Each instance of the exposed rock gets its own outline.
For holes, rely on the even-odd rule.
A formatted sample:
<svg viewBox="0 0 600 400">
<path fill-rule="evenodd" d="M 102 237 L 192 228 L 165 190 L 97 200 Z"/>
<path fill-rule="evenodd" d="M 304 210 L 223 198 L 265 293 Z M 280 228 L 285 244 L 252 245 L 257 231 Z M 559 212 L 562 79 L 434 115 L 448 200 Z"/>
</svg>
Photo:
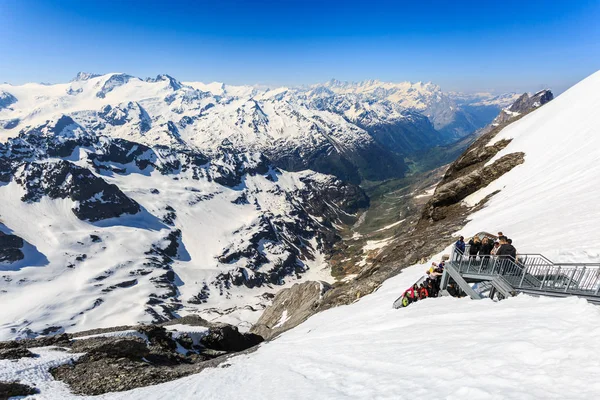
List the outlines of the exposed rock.
<svg viewBox="0 0 600 400">
<path fill-rule="evenodd" d="M 18 236 L 14 235 L 8 235 L 0 231 L 0 262 L 12 263 L 24 259 L 24 254 L 22 250 L 24 244 L 24 240 Z"/>
<path fill-rule="evenodd" d="M 438 187 L 425 212 L 425 216 L 432 218 L 435 221 L 445 218 L 446 212 L 443 208 L 457 204 L 469 195 L 490 184 L 490 183 L 506 173 L 516 166 L 524 162 L 524 153 L 519 153 L 508 154 L 502 157 L 489 166 L 485 166 L 479 170 L 475 170 L 450 182 Z"/>
<path fill-rule="evenodd" d="M 31 387 L 27 385 L 16 382 L 4 382 L 0 381 L 0 399 L 8 399 L 12 397 L 16 397 L 33 395 L 39 393 L 39 389 Z"/>
<path fill-rule="evenodd" d="M 259 335 L 269 340 L 283 332 L 292 328 L 303 322 L 314 313 L 321 301 L 324 293 L 331 288 L 327 283 L 312 281 L 308 281 L 300 284 L 295 284 L 290 288 L 283 289 L 277 293 L 271 305 L 267 307 L 257 322 L 250 331 Z"/>
<path fill-rule="evenodd" d="M 16 360 L 25 357 L 35 357 L 35 354 L 23 347 L 18 347 L 14 348 L 0 349 L 0 360 L 5 359 L 12 359 Z"/>
<path fill-rule="evenodd" d="M 25 339 L 14 341 L 0 342 L 0 350 L 8 349 L 23 348 L 45 347 L 48 346 L 64 346 L 69 344 L 72 337 L 70 334 L 63 333 L 58 335 L 48 336 L 40 336 L 36 338 L 32 339 Z"/>
<path fill-rule="evenodd" d="M 525 93 L 520 97 L 511 105 L 507 108 L 502 110 L 498 116 L 494 120 L 492 124 L 495 125 L 504 124 L 521 115 L 527 114 L 533 110 L 542 106 L 555 98 L 550 90 L 543 90 L 531 96 L 527 93 Z"/>
<path fill-rule="evenodd" d="M 95 359 L 108 358 L 112 358 L 116 359 L 123 358 L 127 358 L 131 360 L 141 360 L 151 354 L 144 340 L 138 338 L 116 339 L 99 337 L 86 340 L 81 340 L 73 342 L 72 349 L 73 352 L 86 352 L 88 357 Z"/>
<path fill-rule="evenodd" d="M 91 233 L 90 238 L 93 243 L 98 243 L 102 241 L 102 239 L 97 235 L 92 234 Z"/>
<path fill-rule="evenodd" d="M 53 199 L 60 198 L 69 198 L 77 203 L 71 211 L 81 220 L 96 221 L 117 217 L 123 214 L 134 214 L 140 211 L 140 206 L 133 200 L 128 197 L 115 185 L 109 184 L 101 178 L 96 176 L 89 170 L 78 166 L 68 161 L 61 160 L 57 162 L 27 163 L 22 172 L 16 177 L 16 181 L 27 191 L 21 200 L 28 202 L 37 202 L 44 196 L 48 196 Z"/>
<path fill-rule="evenodd" d="M 202 326 L 207 327 L 211 326 L 211 323 L 197 315 L 191 314 L 186 316 L 166 322 L 159 326 L 168 326 L 170 325 L 181 324 L 193 326 Z"/>
<path fill-rule="evenodd" d="M 170 332 L 167 332 L 165 328 L 161 326 L 151 325 L 144 325 L 137 330 L 141 333 L 145 334 L 148 339 L 148 342 L 153 346 L 157 346 L 164 349 L 171 350 L 175 350 L 176 344 L 174 341 Z"/>
<path fill-rule="evenodd" d="M 152 325 L 143 325 L 135 327 L 118 327 L 110 330 L 135 329 L 148 339 L 132 336 L 123 338 L 114 336 L 81 338 L 68 344 L 72 353 L 86 353 L 71 363 L 52 368 L 50 372 L 55 378 L 68 384 L 75 394 L 97 395 L 109 392 L 120 391 L 156 384 L 176 379 L 199 372 L 208 367 L 213 368 L 218 366 L 238 351 L 253 351 L 253 347 L 263 339 L 259 336 L 252 334 L 240 334 L 237 328 L 226 324 L 211 324 L 197 316 L 189 316 L 179 320 L 171 321 L 165 325 L 177 323 L 211 326 L 206 340 L 196 344 L 190 335 L 182 334 L 176 338 L 162 326 Z M 77 336 L 92 334 L 97 331 L 80 332 Z M 188 350 L 186 354 L 179 353 L 182 347 Z M 110 332 L 105 329 L 99 331 Z"/>
<path fill-rule="evenodd" d="M 264 339 L 259 335 L 251 333 L 240 333 L 236 327 L 228 324 L 219 324 L 210 328 L 209 333 L 201 338 L 200 343 L 204 346 L 210 349 L 231 352 L 235 352 L 245 350 L 254 346 L 262 342 Z"/>
<path fill-rule="evenodd" d="M 22 248 L 24 244 L 24 243 L 23 239 L 15 235 L 9 235 L 5 234 L 2 232 L 0 232 L 0 250 L 2 250 L 12 248 Z"/>
</svg>

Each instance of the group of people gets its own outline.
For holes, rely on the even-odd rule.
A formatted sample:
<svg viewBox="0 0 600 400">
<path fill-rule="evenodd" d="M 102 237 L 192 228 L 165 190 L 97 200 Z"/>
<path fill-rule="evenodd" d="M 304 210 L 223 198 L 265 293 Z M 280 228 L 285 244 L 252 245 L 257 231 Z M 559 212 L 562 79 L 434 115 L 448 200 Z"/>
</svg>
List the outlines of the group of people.
<svg viewBox="0 0 600 400">
<path fill-rule="evenodd" d="M 502 232 L 499 232 L 496 240 L 485 237 L 481 239 L 477 236 L 470 239 L 468 243 L 468 249 L 462 235 L 455 244 L 456 249 L 460 251 L 456 253 L 459 257 L 463 254 L 476 259 L 481 259 L 482 263 L 487 264 L 492 257 L 503 256 L 508 256 L 515 260 L 517 259 L 517 253 L 516 249 L 512 244 L 512 240 L 506 237 Z M 430 297 L 437 297 L 440 291 L 441 278 L 444 272 L 445 260 L 443 260 L 438 264 L 434 262 L 426 272 L 425 277 L 404 292 L 401 298 L 401 306 L 405 307 L 414 302 Z M 449 282 L 446 289 L 450 295 L 457 297 L 461 297 L 465 295 L 456 284 Z"/>
<path fill-rule="evenodd" d="M 441 277 L 443 274 L 445 262 L 443 259 L 438 265 L 434 261 L 430 268 L 426 271 L 426 275 L 420 284 L 416 283 L 403 294 L 402 301 L 402 306 L 406 307 L 413 302 L 430 297 L 437 297 L 440 290 L 440 285 Z"/>
<path fill-rule="evenodd" d="M 517 253 L 516 249 L 512 244 L 512 239 L 510 239 L 501 232 L 498 232 L 497 240 L 493 240 L 487 237 L 485 237 L 481 240 L 478 236 L 472 237 L 468 243 L 469 246 L 468 251 L 468 256 L 477 259 L 477 257 L 481 257 L 484 261 L 488 260 L 492 256 L 510 256 L 513 260 L 517 260 Z M 462 235 L 455 244 L 454 246 L 464 254 L 466 249 L 466 244 Z"/>
</svg>

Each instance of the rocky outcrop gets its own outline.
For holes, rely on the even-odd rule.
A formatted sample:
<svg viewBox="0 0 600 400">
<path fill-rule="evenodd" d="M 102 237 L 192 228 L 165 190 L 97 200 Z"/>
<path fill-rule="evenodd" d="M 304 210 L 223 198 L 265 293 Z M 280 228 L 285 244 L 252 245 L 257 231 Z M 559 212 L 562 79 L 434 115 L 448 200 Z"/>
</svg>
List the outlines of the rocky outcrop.
<svg viewBox="0 0 600 400">
<path fill-rule="evenodd" d="M 38 202 L 44 195 L 53 199 L 62 198 L 69 198 L 76 203 L 71 210 L 79 219 L 93 222 L 105 219 L 118 217 L 124 214 L 135 214 L 140 211 L 140 207 L 136 202 L 125 195 L 116 185 L 110 184 L 87 169 L 78 166 L 66 160 L 61 160 L 57 162 L 27 163 L 15 179 L 25 190 L 22 200 L 26 202 Z"/>
<path fill-rule="evenodd" d="M 227 324 L 216 324 L 211 326 L 207 335 L 203 336 L 200 340 L 201 345 L 209 349 L 227 352 L 238 352 L 250 348 L 259 344 L 264 340 L 262 336 L 254 333 L 240 333 L 237 327 Z"/>
<path fill-rule="evenodd" d="M 267 339 L 271 339 L 277 336 L 281 333 L 294 327 L 305 321 L 309 317 L 314 314 L 321 302 L 325 293 L 331 288 L 329 284 L 322 282 L 309 281 L 299 284 L 295 284 L 290 288 L 283 289 L 277 293 L 271 305 L 267 307 L 255 325 L 251 328 L 251 332 L 255 333 Z"/>
<path fill-rule="evenodd" d="M 123 337 L 105 336 L 82 338 L 68 343 L 67 347 L 74 353 L 86 353 L 71 363 L 52 368 L 51 372 L 55 379 L 66 382 L 72 391 L 78 394 L 97 395 L 109 392 L 120 391 L 166 382 L 199 372 L 206 368 L 217 367 L 230 357 L 241 352 L 250 351 L 263 340 L 259 335 L 240 333 L 237 328 L 227 324 L 212 324 L 196 317 L 191 316 L 174 322 L 205 326 L 208 328 L 206 332 L 197 334 L 184 334 L 164 329 L 170 324 L 160 325 L 144 325 L 136 327 L 120 327 L 135 330 L 140 334 Z"/>
<path fill-rule="evenodd" d="M 0 360 L 10 359 L 13 360 L 19 359 L 25 357 L 36 357 L 31 351 L 26 348 L 22 347 L 15 347 L 11 348 L 0 349 Z"/>
<path fill-rule="evenodd" d="M 38 389 L 29 386 L 18 382 L 4 382 L 0 381 L 0 399 L 20 398 L 26 396 L 34 395 L 40 392 Z"/>
<path fill-rule="evenodd" d="M 435 221 L 445 218 L 448 212 L 446 208 L 456 205 L 469 195 L 485 187 L 498 178 L 508 172 L 516 166 L 524 162 L 524 153 L 518 152 L 505 155 L 490 165 L 474 170 L 467 174 L 457 178 L 446 184 L 439 186 L 424 212 L 424 217 L 428 217 Z"/>
<path fill-rule="evenodd" d="M 501 124 L 504 124 L 512 120 L 516 117 L 526 114 L 554 99 L 553 93 L 549 90 L 543 90 L 530 96 L 528 93 L 525 93 L 512 104 L 508 107 L 502 110 L 492 123 L 493 126 L 497 126 Z"/>
<path fill-rule="evenodd" d="M 5 234 L 4 232 L 0 231 L 0 262 L 11 263 L 24 259 L 24 254 L 22 250 L 24 243 L 23 239 L 18 236 Z"/>
<path fill-rule="evenodd" d="M 166 382 L 199 372 L 206 368 L 216 368 L 233 355 L 252 351 L 264 339 L 256 334 L 239 332 L 236 327 L 226 324 L 214 324 L 192 315 L 180 319 L 157 325 L 124 326 L 94 330 L 70 335 L 65 334 L 14 341 L 0 342 L 0 359 L 15 359 L 37 356 L 28 349 L 37 347 L 58 346 L 57 351 L 67 351 L 74 353 L 72 362 L 52 368 L 50 371 L 54 378 L 66 382 L 74 393 L 88 395 L 100 395 L 108 392 L 121 391 Z M 14 383 L 0 382 L 0 399 L 8 398 L 7 392 L 12 396 L 34 394 L 17 391 L 21 387 Z M 191 327 L 188 333 L 178 331 L 187 325 Z M 172 324 L 177 324 L 177 330 L 167 329 Z M 111 332 L 122 332 L 114 337 Z M 196 328 L 205 326 L 206 330 Z"/>
</svg>

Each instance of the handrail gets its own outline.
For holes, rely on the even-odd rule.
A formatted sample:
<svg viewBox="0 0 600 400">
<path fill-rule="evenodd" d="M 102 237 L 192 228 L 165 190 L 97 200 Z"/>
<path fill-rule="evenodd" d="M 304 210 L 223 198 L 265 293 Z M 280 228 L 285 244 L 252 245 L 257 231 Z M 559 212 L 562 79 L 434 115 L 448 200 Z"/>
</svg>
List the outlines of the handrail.
<svg viewBox="0 0 600 400">
<path fill-rule="evenodd" d="M 449 263 L 461 274 L 477 276 L 477 275 L 494 277 L 499 276 L 503 277 L 516 289 L 538 290 L 557 293 L 563 293 L 575 295 L 600 296 L 600 263 L 554 263 L 541 254 L 518 254 L 516 260 L 510 256 L 467 256 L 461 251 L 455 247 Z"/>
</svg>

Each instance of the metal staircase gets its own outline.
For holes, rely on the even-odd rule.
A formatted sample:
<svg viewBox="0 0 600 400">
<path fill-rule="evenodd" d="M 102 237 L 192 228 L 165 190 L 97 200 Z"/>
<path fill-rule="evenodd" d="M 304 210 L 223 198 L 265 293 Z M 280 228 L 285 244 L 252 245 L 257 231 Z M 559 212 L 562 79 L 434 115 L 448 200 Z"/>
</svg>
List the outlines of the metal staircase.
<svg viewBox="0 0 600 400">
<path fill-rule="evenodd" d="M 521 293 L 526 293 L 538 296 L 552 296 L 557 297 L 576 296 L 585 298 L 591 302 L 600 304 L 600 264 L 580 263 L 554 263 L 540 254 L 519 254 L 516 260 L 509 256 L 497 256 L 475 257 L 465 256 L 459 249 L 454 249 L 452 256 L 446 265 L 440 288 L 445 291 L 450 280 L 454 281 L 464 293 L 475 299 L 481 298 L 481 294 L 472 289 L 472 284 L 487 282 L 491 285 L 489 297 L 497 296 L 504 298 Z"/>
</svg>

